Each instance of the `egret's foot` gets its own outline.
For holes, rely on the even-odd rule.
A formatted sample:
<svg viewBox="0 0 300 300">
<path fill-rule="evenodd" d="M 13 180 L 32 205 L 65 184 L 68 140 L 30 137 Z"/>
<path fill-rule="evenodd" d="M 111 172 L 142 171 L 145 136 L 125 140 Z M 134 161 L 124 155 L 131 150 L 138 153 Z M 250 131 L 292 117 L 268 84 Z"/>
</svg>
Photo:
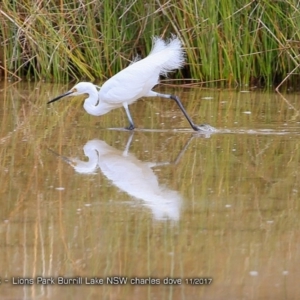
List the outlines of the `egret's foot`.
<svg viewBox="0 0 300 300">
<path fill-rule="evenodd" d="M 135 129 L 135 126 L 132 124 L 129 125 L 129 126 L 124 129 L 129 130 L 130 130 L 130 131 Z"/>
<path fill-rule="evenodd" d="M 202 124 L 197 126 L 196 126 L 195 130 L 199 132 L 217 132 L 217 129 L 207 124 Z"/>
</svg>

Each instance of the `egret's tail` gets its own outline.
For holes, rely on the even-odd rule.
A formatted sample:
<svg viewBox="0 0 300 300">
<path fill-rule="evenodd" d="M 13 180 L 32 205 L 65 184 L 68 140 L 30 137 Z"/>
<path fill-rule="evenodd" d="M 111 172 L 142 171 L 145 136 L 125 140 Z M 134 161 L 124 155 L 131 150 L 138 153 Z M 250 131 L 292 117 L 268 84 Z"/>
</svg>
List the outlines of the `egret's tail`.
<svg viewBox="0 0 300 300">
<path fill-rule="evenodd" d="M 178 37 L 173 34 L 170 39 L 166 41 L 159 37 L 153 37 L 153 44 L 152 49 L 148 56 L 149 57 L 155 57 L 155 63 L 159 64 L 160 68 L 160 75 L 166 76 L 169 71 L 183 67 L 185 60 L 185 53 L 182 47 L 182 43 Z"/>
</svg>

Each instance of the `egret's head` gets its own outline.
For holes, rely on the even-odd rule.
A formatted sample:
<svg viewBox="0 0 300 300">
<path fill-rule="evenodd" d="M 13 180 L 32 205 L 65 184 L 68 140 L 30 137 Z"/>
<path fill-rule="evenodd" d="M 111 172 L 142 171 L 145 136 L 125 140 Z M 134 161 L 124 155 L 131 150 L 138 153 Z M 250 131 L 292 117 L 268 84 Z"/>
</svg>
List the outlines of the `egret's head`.
<svg viewBox="0 0 300 300">
<path fill-rule="evenodd" d="M 81 82 L 77 84 L 72 88 L 72 89 L 65 93 L 47 102 L 47 104 L 54 102 L 61 99 L 62 98 L 68 96 L 75 96 L 85 94 L 90 94 L 94 92 L 98 93 L 97 92 L 97 89 L 95 85 L 89 82 Z"/>
</svg>

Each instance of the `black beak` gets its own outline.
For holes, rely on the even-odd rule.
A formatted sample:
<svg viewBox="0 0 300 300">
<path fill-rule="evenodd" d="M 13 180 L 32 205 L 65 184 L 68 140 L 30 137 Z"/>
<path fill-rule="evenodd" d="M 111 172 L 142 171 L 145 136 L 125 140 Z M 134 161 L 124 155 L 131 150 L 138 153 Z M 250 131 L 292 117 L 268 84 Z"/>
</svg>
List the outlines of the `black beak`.
<svg viewBox="0 0 300 300">
<path fill-rule="evenodd" d="M 65 93 L 47 102 L 47 104 L 49 104 L 56 101 L 60 100 L 60 99 L 73 93 L 73 91 L 69 91 Z"/>
</svg>

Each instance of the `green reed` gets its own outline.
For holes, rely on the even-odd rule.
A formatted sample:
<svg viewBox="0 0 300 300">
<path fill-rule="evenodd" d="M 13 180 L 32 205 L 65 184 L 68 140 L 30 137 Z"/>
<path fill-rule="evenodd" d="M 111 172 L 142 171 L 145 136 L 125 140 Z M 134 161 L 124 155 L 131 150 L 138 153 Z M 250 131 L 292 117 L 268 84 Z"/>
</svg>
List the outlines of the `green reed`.
<svg viewBox="0 0 300 300">
<path fill-rule="evenodd" d="M 62 82 L 82 79 L 91 80 L 108 78 L 129 64 L 138 53 L 143 57 L 151 50 L 151 37 L 156 34 L 167 38 L 172 33 L 178 35 L 184 43 L 187 56 L 187 66 L 177 74 L 177 78 L 193 79 L 196 84 L 208 82 L 213 86 L 217 84 L 223 86 L 257 85 L 261 84 L 269 86 L 287 80 L 297 84 L 298 56 L 300 15 L 296 0 L 280 1 L 247 1 L 243 0 L 227 1 L 214 0 L 210 1 L 174 1 L 158 0 L 148 2 L 123 0 L 116 3 L 106 0 L 78 2 L 74 0 L 62 1 L 50 0 L 45 3 L 30 1 L 13 1 L 3 0 L 0 6 L 0 43 L 1 74 L 12 79 L 18 79 L 24 76 L 28 79 Z"/>
</svg>

